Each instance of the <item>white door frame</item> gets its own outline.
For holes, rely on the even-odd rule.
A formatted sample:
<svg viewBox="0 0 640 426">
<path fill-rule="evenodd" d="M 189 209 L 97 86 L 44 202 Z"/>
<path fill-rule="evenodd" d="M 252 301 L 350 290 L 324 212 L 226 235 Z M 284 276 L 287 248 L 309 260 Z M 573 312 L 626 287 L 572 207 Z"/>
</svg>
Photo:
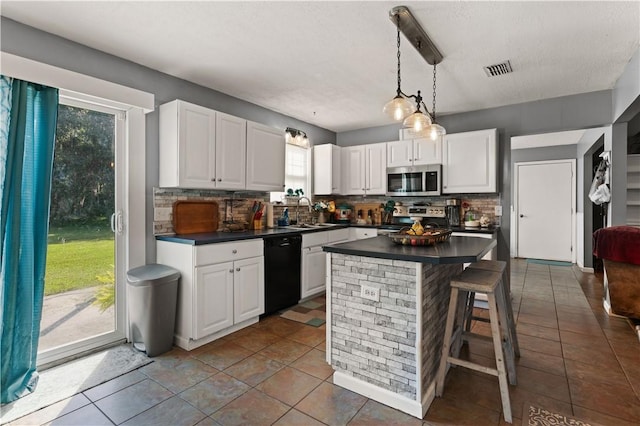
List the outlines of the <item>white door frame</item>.
<svg viewBox="0 0 640 426">
<path fill-rule="evenodd" d="M 514 163 L 513 210 L 512 231 L 515 238 L 512 238 L 513 247 L 512 252 L 517 258 L 519 255 L 519 231 L 518 227 L 519 209 L 519 196 L 518 192 L 519 178 L 519 167 L 524 166 L 565 163 L 571 163 L 571 203 L 572 207 L 571 212 L 571 247 L 572 245 L 571 255 L 572 263 L 576 263 L 576 187 L 577 183 L 576 170 L 576 159 L 562 159 L 560 160 L 548 160 L 542 161 L 520 162 Z"/>
<path fill-rule="evenodd" d="M 59 103 L 73 107 L 87 109 L 107 114 L 112 114 L 114 118 L 114 159 L 115 165 L 114 174 L 115 193 L 114 208 L 114 246 L 115 256 L 114 260 L 115 290 L 114 329 L 106 333 L 95 335 L 37 353 L 37 366 L 51 365 L 67 358 L 74 357 L 101 347 L 124 341 L 127 334 L 126 325 L 128 321 L 126 306 L 126 296 L 127 245 L 128 235 L 126 228 L 127 218 L 126 214 L 127 196 L 126 180 L 127 174 L 126 153 L 127 137 L 127 124 L 125 111 L 119 109 L 67 97 L 61 93 Z"/>
</svg>

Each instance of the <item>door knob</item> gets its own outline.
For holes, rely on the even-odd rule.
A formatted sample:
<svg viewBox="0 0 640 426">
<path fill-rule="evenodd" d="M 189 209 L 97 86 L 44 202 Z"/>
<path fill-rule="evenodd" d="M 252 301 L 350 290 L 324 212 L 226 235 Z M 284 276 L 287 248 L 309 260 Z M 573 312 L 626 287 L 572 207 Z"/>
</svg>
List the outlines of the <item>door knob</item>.
<svg viewBox="0 0 640 426">
<path fill-rule="evenodd" d="M 519 217 L 522 218 L 525 216 L 522 214 L 520 214 Z"/>
</svg>

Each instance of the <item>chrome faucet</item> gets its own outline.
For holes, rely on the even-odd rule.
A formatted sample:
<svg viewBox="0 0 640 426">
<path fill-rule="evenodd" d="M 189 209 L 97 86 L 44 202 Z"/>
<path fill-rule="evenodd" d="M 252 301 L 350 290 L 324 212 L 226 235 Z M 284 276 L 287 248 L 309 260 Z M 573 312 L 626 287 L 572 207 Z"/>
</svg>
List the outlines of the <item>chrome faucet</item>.
<svg viewBox="0 0 640 426">
<path fill-rule="evenodd" d="M 306 199 L 308 203 L 308 210 L 310 214 L 312 211 L 312 205 L 311 201 L 308 197 L 302 196 L 303 197 L 299 197 L 298 200 L 296 207 L 296 224 L 299 224 L 299 210 L 300 202 L 302 199 Z"/>
</svg>

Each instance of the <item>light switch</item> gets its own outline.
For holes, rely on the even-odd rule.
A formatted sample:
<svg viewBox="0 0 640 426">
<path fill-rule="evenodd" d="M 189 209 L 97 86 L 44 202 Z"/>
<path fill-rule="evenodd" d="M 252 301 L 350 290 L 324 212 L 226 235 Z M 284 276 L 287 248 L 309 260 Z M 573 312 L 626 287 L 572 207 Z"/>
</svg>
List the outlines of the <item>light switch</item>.
<svg viewBox="0 0 640 426">
<path fill-rule="evenodd" d="M 502 206 L 500 205 L 498 205 L 494 207 L 495 211 L 495 216 L 502 216 Z"/>
</svg>

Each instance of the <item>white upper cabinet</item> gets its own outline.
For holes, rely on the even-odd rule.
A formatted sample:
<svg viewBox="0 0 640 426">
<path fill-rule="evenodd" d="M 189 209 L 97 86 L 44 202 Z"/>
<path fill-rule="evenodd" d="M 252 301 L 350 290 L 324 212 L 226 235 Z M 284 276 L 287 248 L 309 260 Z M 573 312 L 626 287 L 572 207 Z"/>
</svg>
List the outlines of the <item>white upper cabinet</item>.
<svg viewBox="0 0 640 426">
<path fill-rule="evenodd" d="M 285 141 L 283 132 L 257 123 L 248 122 L 244 119 L 179 100 L 176 100 L 160 106 L 160 142 L 159 183 L 160 187 L 200 188 L 230 190 L 282 191 L 284 186 Z"/>
<path fill-rule="evenodd" d="M 216 111 L 216 141 L 215 145 L 216 181 L 216 188 L 225 189 L 245 189 L 246 175 L 246 163 L 247 135 L 246 120 Z"/>
<path fill-rule="evenodd" d="M 497 193 L 497 129 L 484 130 L 445 135 L 443 141 L 443 148 L 442 152 L 443 166 L 442 190 L 443 194 L 464 193 Z"/>
<path fill-rule="evenodd" d="M 180 101 L 174 101 L 160 106 L 159 165 L 160 170 L 159 185 L 163 187 L 215 188 L 215 146 L 216 124 L 215 111 L 195 105 Z"/>
<path fill-rule="evenodd" d="M 347 195 L 367 194 L 369 195 L 382 194 L 386 194 L 386 167 L 387 163 L 386 156 L 387 143 L 372 144 L 355 146 L 343 148 L 342 165 L 343 193 Z"/>
<path fill-rule="evenodd" d="M 442 158 L 441 143 L 440 139 L 433 141 L 428 138 L 421 138 L 417 139 L 412 139 L 387 142 L 387 167 L 402 167 L 435 164 L 442 164 Z"/>
<path fill-rule="evenodd" d="M 386 181 L 386 170 L 387 158 L 386 143 L 378 143 L 376 144 L 365 145 L 365 151 L 366 159 L 365 163 L 366 175 L 365 184 L 366 182 L 366 194 L 372 195 L 377 194 L 386 195 L 387 182 Z"/>
<path fill-rule="evenodd" d="M 441 138 L 432 141 L 430 138 L 413 139 L 413 165 L 417 165 L 442 164 L 442 143 Z"/>
<path fill-rule="evenodd" d="M 346 147 L 342 149 L 342 169 L 343 193 L 347 195 L 364 194 L 365 192 L 365 153 L 364 146 L 354 146 L 350 147 Z"/>
<path fill-rule="evenodd" d="M 387 142 L 387 167 L 398 167 L 411 166 L 413 163 L 413 140 L 401 140 L 399 141 L 395 141 Z"/>
<path fill-rule="evenodd" d="M 319 195 L 339 194 L 342 192 L 341 183 L 341 148 L 332 144 L 324 144 L 322 145 L 314 146 L 313 151 L 314 158 L 313 162 L 314 184 L 314 194 Z"/>
<path fill-rule="evenodd" d="M 269 127 L 255 122 L 247 121 L 247 140 L 246 171 L 247 175 L 246 188 L 250 190 L 263 191 L 283 191 L 285 184 L 285 141 L 284 132 L 278 129 Z"/>
</svg>

